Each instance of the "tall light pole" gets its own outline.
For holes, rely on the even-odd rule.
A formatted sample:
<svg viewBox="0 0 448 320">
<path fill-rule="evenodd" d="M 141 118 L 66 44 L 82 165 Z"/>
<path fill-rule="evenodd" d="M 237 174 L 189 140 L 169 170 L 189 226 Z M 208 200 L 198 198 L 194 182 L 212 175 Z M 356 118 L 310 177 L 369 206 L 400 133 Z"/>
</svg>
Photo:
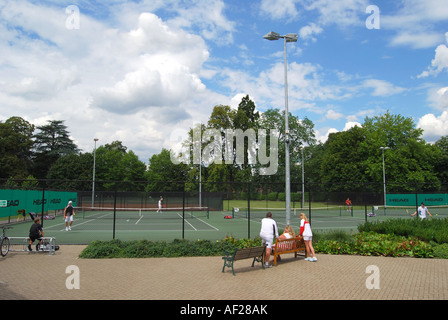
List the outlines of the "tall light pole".
<svg viewBox="0 0 448 320">
<path fill-rule="evenodd" d="M 304 209 L 305 205 L 305 180 L 304 163 L 304 146 L 302 146 L 302 151 L 301 149 L 302 157 L 302 209 Z"/>
<path fill-rule="evenodd" d="M 94 204 L 95 188 L 95 176 L 96 158 L 96 142 L 100 139 L 94 138 L 94 154 L 93 171 L 92 195 L 91 205 L 92 209 L 94 208 Z"/>
<path fill-rule="evenodd" d="M 380 148 L 382 151 L 383 170 L 383 179 L 384 197 L 384 208 L 386 208 L 386 187 L 385 170 L 385 164 L 384 155 L 384 151 L 390 149 L 389 147 L 380 147 Z"/>
<path fill-rule="evenodd" d="M 271 31 L 262 38 L 272 41 L 275 40 L 284 39 L 284 67 L 285 89 L 285 144 L 285 182 L 286 204 L 286 224 L 290 225 L 291 217 L 291 206 L 290 183 L 290 170 L 289 135 L 289 124 L 288 119 L 289 115 L 288 106 L 288 95 L 287 72 L 287 53 L 286 46 L 287 42 L 297 42 L 298 36 L 299 35 L 291 33 L 283 36 L 275 32 Z"/>
</svg>

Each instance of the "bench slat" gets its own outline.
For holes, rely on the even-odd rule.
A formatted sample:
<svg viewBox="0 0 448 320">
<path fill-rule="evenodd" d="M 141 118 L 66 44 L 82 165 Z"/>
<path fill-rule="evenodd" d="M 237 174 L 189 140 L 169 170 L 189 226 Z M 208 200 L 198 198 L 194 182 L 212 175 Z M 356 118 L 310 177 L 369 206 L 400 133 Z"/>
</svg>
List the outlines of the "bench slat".
<svg viewBox="0 0 448 320">
<path fill-rule="evenodd" d="M 302 237 L 298 236 L 294 237 L 296 238 L 286 239 L 277 239 L 275 245 L 275 250 L 273 250 L 274 260 L 274 266 L 277 266 L 277 257 L 282 254 L 289 253 L 295 253 L 295 257 L 297 257 L 297 253 L 301 251 L 305 251 L 305 246 L 304 248 Z"/>
<path fill-rule="evenodd" d="M 262 264 L 263 270 L 264 268 L 264 263 L 263 265 L 264 255 L 266 248 L 265 246 L 260 246 L 262 247 L 257 247 L 241 249 L 236 249 L 233 253 L 226 256 L 222 258 L 224 261 L 224 265 L 222 271 L 223 273 L 224 271 L 226 266 L 231 267 L 234 275 L 235 275 L 234 269 L 233 267 L 234 261 L 246 259 L 253 258 L 252 267 L 253 267 L 255 262 L 261 262 Z"/>
</svg>

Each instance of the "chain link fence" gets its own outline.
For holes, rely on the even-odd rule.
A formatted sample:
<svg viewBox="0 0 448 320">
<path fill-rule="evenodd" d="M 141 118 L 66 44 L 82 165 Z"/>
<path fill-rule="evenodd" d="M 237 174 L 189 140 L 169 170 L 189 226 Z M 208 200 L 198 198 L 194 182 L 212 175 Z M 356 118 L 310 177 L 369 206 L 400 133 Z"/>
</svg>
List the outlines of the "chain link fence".
<svg viewBox="0 0 448 320">
<path fill-rule="evenodd" d="M 291 183 L 291 202 L 289 211 L 285 203 L 286 196 L 284 183 L 245 182 L 208 182 L 198 183 L 171 181 L 158 182 L 138 181 L 96 181 L 93 188 L 93 181 L 65 180 L 10 180 L 2 182 L 0 189 L 0 224 L 12 226 L 8 232 L 9 236 L 22 237 L 27 236 L 34 217 L 40 217 L 44 228 L 45 236 L 55 237 L 58 244 L 87 244 L 97 240 L 130 240 L 171 241 L 175 239 L 206 240 L 220 240 L 226 237 L 245 238 L 255 238 L 259 235 L 261 221 L 268 211 L 272 213 L 281 230 L 290 223 L 297 232 L 300 224 L 299 215 L 302 211 L 307 215 L 314 230 L 326 231 L 337 230 L 356 232 L 358 225 L 366 222 L 394 218 L 409 219 L 423 201 L 436 219 L 448 217 L 448 184 L 403 184 L 390 182 L 386 186 L 386 195 L 383 183 Z M 64 220 L 64 209 L 72 200 L 75 214 L 71 223 Z"/>
</svg>

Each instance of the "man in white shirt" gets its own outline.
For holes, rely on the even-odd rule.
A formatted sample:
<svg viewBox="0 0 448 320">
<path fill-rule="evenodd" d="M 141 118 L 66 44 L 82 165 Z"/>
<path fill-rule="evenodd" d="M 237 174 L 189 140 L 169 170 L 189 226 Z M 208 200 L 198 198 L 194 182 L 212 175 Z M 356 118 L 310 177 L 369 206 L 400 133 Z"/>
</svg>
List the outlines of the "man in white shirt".
<svg viewBox="0 0 448 320">
<path fill-rule="evenodd" d="M 265 263 L 267 267 L 271 267 L 271 265 L 269 265 L 269 260 L 271 252 L 271 249 L 274 241 L 274 237 L 279 238 L 278 229 L 277 224 L 273 218 L 272 220 L 272 214 L 271 212 L 267 212 L 266 216 L 267 217 L 262 219 L 261 223 L 261 227 L 260 236 L 261 237 L 263 241 L 263 245 L 266 245 L 266 259 Z"/>
<path fill-rule="evenodd" d="M 432 216 L 429 211 L 427 207 L 425 206 L 423 202 L 422 201 L 421 205 L 415 213 L 410 216 L 415 216 L 418 212 L 418 214 L 422 221 L 426 218 L 426 213 L 428 213 L 432 218 Z"/>
</svg>

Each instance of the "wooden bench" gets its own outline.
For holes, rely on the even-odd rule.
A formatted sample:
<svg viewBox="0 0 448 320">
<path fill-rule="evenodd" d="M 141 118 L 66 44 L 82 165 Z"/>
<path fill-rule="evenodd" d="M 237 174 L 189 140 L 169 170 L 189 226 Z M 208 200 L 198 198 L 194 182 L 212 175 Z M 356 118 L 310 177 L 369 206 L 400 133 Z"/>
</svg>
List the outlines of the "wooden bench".
<svg viewBox="0 0 448 320">
<path fill-rule="evenodd" d="M 271 254 L 274 258 L 274 266 L 277 266 L 277 261 L 280 255 L 283 254 L 290 253 L 294 253 L 294 257 L 297 258 L 299 252 L 303 251 L 305 255 L 305 247 L 303 239 L 300 235 L 295 237 L 290 239 L 276 239 L 275 247 L 274 249 L 274 245 L 272 249 Z"/>
<path fill-rule="evenodd" d="M 233 275 L 235 275 L 234 266 L 234 262 L 240 260 L 253 258 L 252 267 L 254 267 L 254 262 L 261 262 L 263 270 L 265 268 L 264 263 L 264 259 L 266 247 L 264 245 L 259 247 L 248 248 L 242 249 L 235 249 L 233 253 L 226 253 L 227 255 L 221 258 L 224 260 L 224 265 L 222 271 L 223 273 L 226 267 L 231 267 L 232 269 Z"/>
</svg>

